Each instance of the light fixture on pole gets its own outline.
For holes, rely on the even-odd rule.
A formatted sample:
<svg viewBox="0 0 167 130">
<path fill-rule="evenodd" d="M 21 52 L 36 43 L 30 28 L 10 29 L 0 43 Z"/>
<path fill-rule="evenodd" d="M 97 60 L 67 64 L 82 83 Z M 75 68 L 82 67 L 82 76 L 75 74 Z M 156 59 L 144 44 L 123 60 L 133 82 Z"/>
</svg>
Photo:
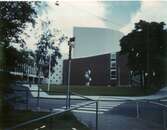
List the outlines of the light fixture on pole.
<svg viewBox="0 0 167 130">
<path fill-rule="evenodd" d="M 70 108 L 70 80 L 71 66 L 71 56 L 72 48 L 74 48 L 74 44 L 71 44 L 75 41 L 75 37 L 71 37 L 68 42 L 69 49 L 69 53 L 68 64 L 68 78 L 67 87 L 67 91 L 66 104 L 66 109 L 69 108 Z"/>
</svg>

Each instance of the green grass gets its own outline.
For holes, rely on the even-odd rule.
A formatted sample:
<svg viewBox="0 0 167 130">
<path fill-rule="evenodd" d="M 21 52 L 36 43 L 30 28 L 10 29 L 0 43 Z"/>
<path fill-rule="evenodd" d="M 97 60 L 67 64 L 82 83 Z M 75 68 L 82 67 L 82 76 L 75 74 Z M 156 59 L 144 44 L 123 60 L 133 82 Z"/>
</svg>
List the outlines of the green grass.
<svg viewBox="0 0 167 130">
<path fill-rule="evenodd" d="M 50 130 L 51 126 L 54 130 L 72 130 L 72 128 L 75 128 L 79 130 L 89 130 L 89 128 L 84 125 L 77 120 L 75 116 L 71 113 L 67 112 L 69 113 L 65 113 L 56 117 L 53 117 L 51 121 L 51 119 L 47 119 L 33 123 L 18 129 L 16 130 L 32 130 L 38 128 L 39 130 L 41 129 L 46 130 Z M 3 122 L 0 123 L 4 123 L 0 125 L 4 127 L 0 127 L 0 129 L 3 128 L 8 128 L 12 126 L 14 126 L 18 124 L 35 118 L 40 117 L 49 113 L 44 112 L 40 112 L 24 111 L 23 111 L 15 111 L 11 114 L 10 112 L 10 115 L 8 114 L 7 113 L 5 118 L 3 118 Z M 43 126 L 45 128 L 39 128 Z M 52 126 L 51 124 L 52 121 Z"/>
<path fill-rule="evenodd" d="M 1 122 L 0 126 L 4 128 L 11 127 L 16 125 L 20 123 L 22 123 L 29 120 L 40 117 L 41 116 L 45 115 L 48 113 L 40 112 L 24 111 L 6 111 L 6 113 L 4 113 L 0 116 L 1 118 Z"/>
<path fill-rule="evenodd" d="M 115 87 L 99 86 L 70 86 L 72 92 L 74 92 L 84 95 L 91 95 L 108 96 L 140 96 L 149 95 L 154 93 L 158 91 L 157 89 L 153 88 L 149 88 L 145 89 L 147 88 L 135 87 Z M 42 85 L 40 86 L 44 92 L 45 90 L 48 94 L 53 95 L 57 95 L 66 94 L 67 88 L 67 86 L 61 86 L 51 85 L 50 92 L 47 92 L 47 87 L 47 85 Z"/>
<path fill-rule="evenodd" d="M 0 85 L 0 130 L 4 130 L 5 128 L 9 128 L 18 124 L 43 116 L 49 114 L 46 112 L 41 112 L 23 111 L 19 111 L 13 110 L 13 107 L 8 104 L 7 103 L 4 99 L 4 98 L 6 94 L 3 90 L 3 86 L 7 86 L 6 83 L 2 84 L 1 82 Z M 76 128 L 78 130 L 90 130 L 89 128 L 84 125 L 75 118 L 75 116 L 70 113 L 67 113 L 60 115 L 53 118 L 52 123 L 53 121 L 53 126 L 51 127 L 55 130 L 72 130 L 72 128 Z M 19 129 L 16 130 L 34 130 L 37 128 L 39 128 L 38 130 L 52 130 L 48 127 L 52 126 L 50 124 L 51 120 L 50 119 L 47 119 L 40 121 L 30 124 Z M 45 128 L 41 128 L 39 127 L 45 126 Z M 19 99 L 19 97 L 16 98 Z"/>
</svg>

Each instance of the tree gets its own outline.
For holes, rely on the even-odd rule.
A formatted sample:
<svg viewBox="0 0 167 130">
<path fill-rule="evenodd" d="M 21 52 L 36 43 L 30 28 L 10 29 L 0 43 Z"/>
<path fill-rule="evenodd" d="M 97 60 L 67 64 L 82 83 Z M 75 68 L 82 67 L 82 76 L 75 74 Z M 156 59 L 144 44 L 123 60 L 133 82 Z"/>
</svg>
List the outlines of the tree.
<svg viewBox="0 0 167 130">
<path fill-rule="evenodd" d="M 55 46 L 55 42 L 52 38 L 55 36 L 49 31 L 47 31 L 43 34 L 42 35 L 40 40 L 37 44 L 36 57 L 36 64 L 38 69 L 37 74 L 38 76 L 41 70 L 46 78 L 47 77 L 49 76 L 49 64 L 51 64 L 50 69 L 50 70 L 53 74 L 54 70 L 54 67 L 57 63 L 57 59 L 60 58 L 61 58 L 61 52 L 60 54 L 58 46 Z M 59 44 L 65 40 L 66 38 L 63 34 L 58 40 Z"/>
<path fill-rule="evenodd" d="M 140 20 L 139 22 L 135 24 L 135 29 L 127 35 L 123 37 L 120 41 L 121 50 L 121 54 L 127 54 L 128 56 L 128 64 L 130 69 L 134 72 L 144 77 L 146 86 L 155 85 L 159 86 L 165 83 L 166 73 L 166 68 L 165 66 L 167 62 L 166 63 L 167 49 L 167 41 L 166 36 L 167 32 L 164 28 L 165 23 L 161 22 L 160 23 L 154 22 L 148 22 Z"/>
<path fill-rule="evenodd" d="M 12 46 L 11 47 L 11 43 L 15 43 L 21 45 L 22 48 L 25 43 L 23 39 L 22 39 L 20 35 L 21 35 L 26 27 L 27 22 L 28 23 L 30 23 L 33 25 L 35 24 L 36 10 L 35 11 L 36 2 L 12 2 L 6 1 L 4 2 L 0 2 L 0 52 L 1 50 L 0 59 L 0 64 L 1 66 L 5 66 L 8 69 L 12 69 L 18 65 L 19 63 L 23 61 L 22 57 L 23 55 L 17 49 Z M 8 90 L 10 85 L 13 80 L 12 76 L 10 74 L 3 71 L 0 71 L 0 97 L 1 99 L 4 98 L 6 94 L 6 91 L 4 90 Z M 0 113 L 4 113 L 5 112 L 0 112 Z M 1 95 L 3 95 L 2 98 L 1 97 Z"/>
<path fill-rule="evenodd" d="M 25 42 L 20 35 L 24 32 L 24 30 L 26 27 L 27 23 L 31 23 L 34 27 L 35 23 L 35 18 L 37 15 L 36 11 L 36 7 L 40 6 L 41 5 L 37 3 L 39 2 L 9 2 L 5 1 L 7 2 L 0 2 L 0 45 L 1 49 L 3 52 L 3 60 L 1 66 L 6 66 L 4 67 L 12 69 L 19 65 L 20 64 L 24 64 L 26 60 L 24 59 L 25 53 L 22 52 L 24 51 L 19 51 L 14 47 L 10 44 L 12 43 L 19 44 L 23 49 Z"/>
<path fill-rule="evenodd" d="M 23 63 L 25 62 L 26 54 L 21 51 L 19 51 L 11 45 L 11 43 L 15 43 L 20 45 L 22 48 L 25 43 L 24 39 L 20 36 L 24 31 L 26 27 L 27 23 L 29 23 L 33 25 L 35 25 L 36 9 L 35 11 L 36 2 L 11 2 L 8 1 L 4 2 L 0 2 L 0 52 L 1 50 L 0 57 L 0 66 L 4 66 L 8 69 L 12 69 L 21 63 L 19 62 Z M 0 114 L 1 112 L 0 121 L 0 130 L 3 127 L 1 126 L 5 124 L 6 119 L 14 118 L 12 112 L 13 107 L 12 107 L 6 102 L 5 98 L 6 94 L 10 91 L 11 93 L 11 88 L 10 86 L 15 77 L 4 71 L 0 70 Z"/>
<path fill-rule="evenodd" d="M 20 36 L 20 35 L 26 27 L 26 23 L 32 23 L 33 26 L 35 24 L 35 20 L 34 19 L 36 15 L 35 6 L 36 3 L 34 2 L 9 2 L 5 1 L 7 2 L 0 2 L 0 38 L 0 44 L 2 44 L 6 47 L 8 47 L 10 44 L 10 42 L 16 43 L 20 43 L 20 45 L 23 45 L 25 43 L 23 39 Z"/>
</svg>

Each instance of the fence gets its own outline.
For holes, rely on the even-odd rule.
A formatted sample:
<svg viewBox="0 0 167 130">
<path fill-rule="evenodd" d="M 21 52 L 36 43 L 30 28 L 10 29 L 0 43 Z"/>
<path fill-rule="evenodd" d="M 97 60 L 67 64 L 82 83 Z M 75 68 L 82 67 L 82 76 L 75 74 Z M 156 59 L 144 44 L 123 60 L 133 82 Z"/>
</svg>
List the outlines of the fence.
<svg viewBox="0 0 167 130">
<path fill-rule="evenodd" d="M 111 116 L 118 115 L 123 117 L 127 117 L 133 120 L 134 120 L 144 123 L 142 124 L 146 124 L 151 127 L 150 128 L 150 130 L 151 130 L 151 128 L 158 129 L 158 130 L 162 129 L 167 130 L 167 105 L 163 103 L 159 100 L 128 100 L 122 98 L 118 99 L 113 99 L 113 101 L 111 101 L 117 103 L 122 101 L 123 103 L 118 106 L 114 108 L 110 111 Z M 100 106 L 99 107 L 100 109 Z M 100 120 L 99 121 L 100 123 Z"/>
<path fill-rule="evenodd" d="M 124 102 L 123 103 L 113 108 L 110 108 L 110 113 L 108 112 L 107 114 L 111 114 L 111 119 L 114 118 L 113 115 L 119 115 L 132 118 L 132 119 L 141 121 L 158 127 L 166 130 L 167 128 L 167 105 L 158 100 L 128 100 L 123 98 L 115 99 L 114 98 L 107 102 L 113 103 L 122 102 Z M 49 122 L 54 122 L 52 118 L 56 119 L 58 115 L 60 115 L 63 113 L 70 111 L 93 104 L 96 104 L 96 118 L 95 120 L 96 124 L 95 128 L 98 129 L 98 124 L 101 120 L 98 115 L 99 114 L 101 105 L 99 105 L 101 102 L 96 101 L 82 95 L 72 92 L 70 94 L 69 106 L 66 105 L 66 101 L 64 100 L 60 100 L 61 104 L 56 104 L 56 106 L 52 105 L 52 103 L 53 105 L 55 100 L 54 98 L 51 105 L 49 112 L 53 110 L 52 108 L 66 106 L 66 110 L 64 111 L 49 114 L 43 117 L 35 119 L 9 129 L 17 129 L 21 127 L 30 126 L 36 124 L 42 125 L 38 122 L 44 122 L 46 128 L 46 126 L 47 126 L 49 130 L 53 130 L 51 129 L 55 127 L 52 123 Z M 29 90 L 14 90 L 17 95 L 23 98 L 18 98 L 18 96 L 15 100 L 15 105 L 16 107 L 20 103 L 21 108 L 19 109 L 27 110 L 32 110 L 36 108 L 37 111 L 45 111 L 44 107 L 47 105 L 42 101 L 47 99 L 41 97 L 41 90 L 31 90 L 31 94 L 33 91 L 37 96 L 35 97 L 31 96 Z M 80 104 L 75 107 L 71 107 L 71 95 L 79 96 L 82 100 L 86 100 L 86 102 L 82 104 Z M 60 95 L 66 93 L 59 93 Z M 48 106 L 50 102 L 47 102 Z M 35 125 L 34 127 L 40 127 Z M 30 128 L 25 128 L 26 130 Z"/>
<path fill-rule="evenodd" d="M 79 96 L 83 99 L 87 101 L 82 103 L 74 107 L 71 107 L 71 100 L 70 98 L 69 105 L 64 111 L 54 112 L 53 107 L 54 109 L 54 105 L 49 111 L 50 113 L 41 117 L 31 120 L 25 122 L 17 125 L 10 128 L 5 129 L 7 130 L 32 130 L 32 129 L 36 130 L 45 128 L 45 130 L 52 130 L 57 127 L 56 126 L 54 123 L 54 122 L 56 119 L 58 117 L 67 112 L 69 112 L 75 110 L 79 108 L 93 104 L 96 104 L 96 125 L 95 129 L 98 130 L 98 102 L 97 100 L 93 100 L 82 95 L 76 94 L 78 93 L 72 93 L 71 91 L 70 95 L 74 95 Z M 31 109 L 37 108 L 36 110 L 40 111 L 42 109 L 37 109 L 40 108 L 41 108 L 40 103 L 41 100 L 40 95 L 41 90 L 31 90 L 31 92 L 33 92 L 37 93 L 38 96 L 35 98 L 31 96 L 29 90 L 22 90 L 14 89 L 15 94 L 18 96 L 20 96 L 20 98 L 16 97 L 18 98 L 11 96 L 13 97 L 8 98 L 9 102 L 14 103 L 12 104 L 18 108 L 15 109 L 30 110 Z M 65 100 L 64 103 L 63 102 L 62 106 L 65 106 L 65 102 L 66 104 Z M 20 105 L 17 104 L 20 104 L 21 108 L 17 107 Z M 42 112 L 44 110 L 43 108 Z M 15 100 L 10 100 L 13 99 Z"/>
</svg>

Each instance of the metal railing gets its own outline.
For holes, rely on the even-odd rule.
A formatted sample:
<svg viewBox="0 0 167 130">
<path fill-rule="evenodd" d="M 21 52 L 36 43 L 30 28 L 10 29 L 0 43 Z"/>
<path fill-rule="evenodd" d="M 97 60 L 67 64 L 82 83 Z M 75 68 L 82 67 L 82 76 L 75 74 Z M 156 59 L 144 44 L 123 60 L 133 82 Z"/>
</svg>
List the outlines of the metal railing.
<svg viewBox="0 0 167 130">
<path fill-rule="evenodd" d="M 40 78 L 44 78 L 44 76 L 42 72 L 39 73 L 39 76 L 37 76 L 37 68 L 36 67 L 28 66 L 22 66 L 24 65 L 20 66 L 22 65 L 15 67 L 16 68 L 11 68 L 4 66 L 0 66 L 0 71 L 4 72 L 8 72 L 13 75 L 23 76 L 34 77 L 39 77 L 40 75 Z"/>
<path fill-rule="evenodd" d="M 114 102 L 118 102 L 123 101 L 125 106 L 126 103 L 130 103 L 135 105 L 135 107 L 133 107 L 137 110 L 133 111 L 134 112 L 131 116 L 127 115 L 126 116 L 126 112 L 125 114 L 124 112 L 125 116 L 135 118 L 138 120 L 143 121 L 151 125 L 152 125 L 163 128 L 165 130 L 167 130 L 167 104 L 160 103 L 160 99 L 156 100 L 146 99 L 136 100 L 138 99 L 134 100 L 122 98 L 118 98 L 114 99 L 113 97 L 113 101 L 111 100 L 109 101 Z"/>
<path fill-rule="evenodd" d="M 109 102 L 120 102 L 120 101 L 124 102 L 123 105 L 127 103 L 127 104 L 129 103 L 133 104 L 133 113 L 131 116 L 136 119 L 141 121 L 145 121 L 148 123 L 156 125 L 161 127 L 166 130 L 167 128 L 167 105 L 162 103 L 158 100 L 131 100 L 124 98 L 114 98 L 109 100 L 111 101 Z M 96 120 L 95 118 L 96 124 L 95 129 L 98 130 L 98 113 L 100 112 L 98 100 L 93 100 L 87 97 L 74 92 L 70 92 L 69 105 L 70 106 L 66 107 L 66 110 L 60 112 L 52 113 L 42 117 L 23 123 L 9 129 L 9 130 L 18 128 L 22 126 L 30 125 L 33 123 L 35 123 L 42 120 L 49 119 L 49 120 L 54 117 L 56 118 L 59 115 L 66 112 L 70 111 L 75 110 L 82 107 L 93 104 L 97 104 L 95 105 L 96 109 Z M 15 91 L 23 93 L 25 97 L 24 98 L 25 107 L 24 110 L 30 110 L 31 108 L 29 101 L 30 102 L 29 94 L 29 90 L 15 90 Z M 74 99 L 70 97 L 73 96 L 79 96 L 81 100 L 86 100 L 86 102 L 82 104 L 79 104 L 75 107 L 71 106 L 71 99 Z M 35 92 L 38 93 L 36 99 L 37 99 L 36 106 L 40 106 L 40 102 L 41 96 L 40 94 L 41 90 L 39 89 L 37 90 L 31 90 L 31 92 Z M 123 115 L 125 114 L 125 116 L 130 116 L 125 113 L 123 113 Z M 64 101 L 64 106 L 66 105 Z M 121 106 L 117 107 L 118 108 Z M 13 98 L 12 96 L 11 98 Z M 158 118 L 157 116 L 158 114 Z M 49 130 L 51 130 L 50 128 Z M 10 97 L 9 98 L 10 100 Z"/>
<path fill-rule="evenodd" d="M 69 106 L 63 111 L 55 112 L 51 112 L 51 113 L 41 117 L 27 121 L 12 127 L 6 129 L 4 130 L 9 130 L 22 129 L 27 130 L 29 129 L 28 126 L 31 126 L 33 124 L 39 124 L 37 123 L 45 120 L 52 120 L 60 115 L 65 113 L 68 112 L 75 110 L 88 105 L 95 104 L 96 104 L 96 128 L 94 129 L 98 130 L 98 100 L 94 100 L 86 97 L 82 95 L 72 92 L 70 92 L 70 97 Z M 75 95 L 81 97 L 86 100 L 87 100 L 87 101 L 81 104 L 80 102 L 80 104 L 75 106 L 76 107 L 71 107 L 71 95 Z M 20 93 L 25 94 L 25 103 L 24 101 L 25 105 L 26 105 L 25 110 L 29 110 L 30 109 L 29 106 L 29 90 L 22 90 L 14 89 L 15 92 L 22 92 Z M 41 90 L 39 89 L 37 90 L 31 90 L 31 92 L 36 92 L 38 93 L 37 100 L 37 106 L 39 106 L 40 94 Z M 49 128 L 48 129 L 48 130 L 52 130 L 54 129 L 53 126 L 53 121 L 48 121 L 48 123 L 47 123 Z M 15 97 L 13 97 L 9 98 L 5 100 L 12 100 L 10 99 Z M 27 129 L 25 128 L 27 127 Z M 35 128 L 33 129 L 35 130 Z"/>
</svg>

